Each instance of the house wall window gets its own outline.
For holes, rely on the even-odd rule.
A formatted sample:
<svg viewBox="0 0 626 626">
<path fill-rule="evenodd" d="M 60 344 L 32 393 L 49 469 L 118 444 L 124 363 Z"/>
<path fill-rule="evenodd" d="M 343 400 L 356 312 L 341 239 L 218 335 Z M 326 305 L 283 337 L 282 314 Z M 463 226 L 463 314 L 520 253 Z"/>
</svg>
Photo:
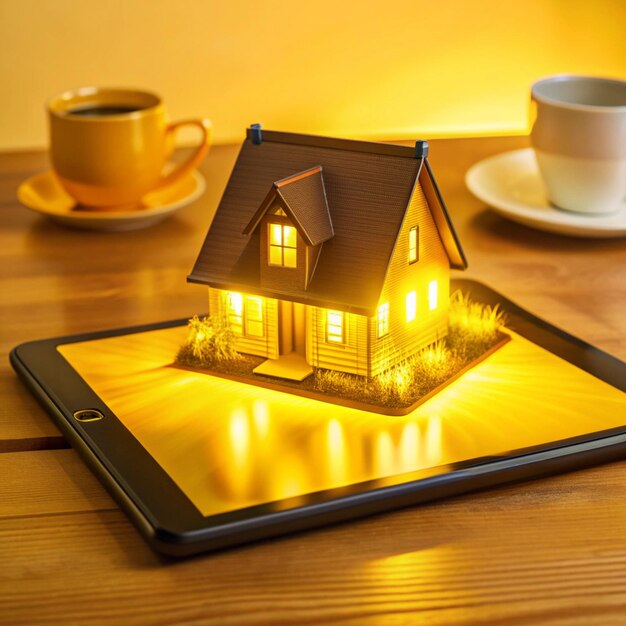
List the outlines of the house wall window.
<svg viewBox="0 0 626 626">
<path fill-rule="evenodd" d="M 389 303 L 383 303 L 378 307 L 377 314 L 377 338 L 380 338 L 389 333 Z"/>
<path fill-rule="evenodd" d="M 438 285 L 436 280 L 429 281 L 428 290 L 428 294 L 429 310 L 432 311 L 436 309 L 438 305 Z"/>
<path fill-rule="evenodd" d="M 230 329 L 235 333 L 239 335 L 243 335 L 243 296 L 239 293 L 229 292 L 226 297 L 227 307 L 227 318 Z"/>
<path fill-rule="evenodd" d="M 244 311 L 244 318 L 245 322 L 244 331 L 246 336 L 255 337 L 264 337 L 263 310 L 263 302 L 261 297 L 248 296 L 245 298 Z"/>
<path fill-rule="evenodd" d="M 406 296 L 406 322 L 409 323 L 415 320 L 416 316 L 417 308 L 417 298 L 416 291 L 410 291 Z"/>
<path fill-rule="evenodd" d="M 254 296 L 243 296 L 242 294 L 234 292 L 228 292 L 226 296 L 227 319 L 230 328 L 235 334 L 250 337 L 264 337 L 263 305 L 263 301 L 262 297 Z"/>
<path fill-rule="evenodd" d="M 326 313 L 326 342 L 333 344 L 345 344 L 345 315 L 343 311 L 327 310 Z"/>
<path fill-rule="evenodd" d="M 273 223 L 269 223 L 269 265 L 295 268 L 297 260 L 297 232 L 294 226 Z"/>
<path fill-rule="evenodd" d="M 414 225 L 409 231 L 409 247 L 408 260 L 409 264 L 415 263 L 419 257 L 419 246 L 418 227 Z"/>
</svg>

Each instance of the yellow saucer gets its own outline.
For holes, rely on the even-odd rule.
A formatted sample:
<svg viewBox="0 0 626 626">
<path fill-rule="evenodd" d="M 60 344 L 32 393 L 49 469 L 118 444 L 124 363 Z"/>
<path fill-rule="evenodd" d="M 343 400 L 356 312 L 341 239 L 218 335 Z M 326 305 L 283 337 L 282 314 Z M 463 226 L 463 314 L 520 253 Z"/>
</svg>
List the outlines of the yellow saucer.
<svg viewBox="0 0 626 626">
<path fill-rule="evenodd" d="M 57 222 L 74 228 L 114 232 L 144 228 L 159 222 L 178 209 L 189 204 L 198 198 L 205 190 L 205 181 L 203 176 L 197 171 L 167 187 L 151 192 L 142 198 L 141 205 L 132 210 L 112 211 L 92 210 L 81 207 L 62 187 L 51 169 L 31 177 L 18 187 L 18 199 L 24 206 Z"/>
</svg>

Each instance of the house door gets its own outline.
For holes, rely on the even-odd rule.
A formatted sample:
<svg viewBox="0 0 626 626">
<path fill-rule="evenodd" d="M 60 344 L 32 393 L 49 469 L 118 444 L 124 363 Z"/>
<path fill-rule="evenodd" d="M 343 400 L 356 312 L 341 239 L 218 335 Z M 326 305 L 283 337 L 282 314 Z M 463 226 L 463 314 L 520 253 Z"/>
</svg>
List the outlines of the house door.
<svg viewBox="0 0 626 626">
<path fill-rule="evenodd" d="M 279 346 L 279 354 L 283 355 L 295 352 L 306 358 L 306 338 L 305 305 L 300 303 L 295 303 L 287 301 L 279 301 L 280 307 L 280 323 Z"/>
</svg>

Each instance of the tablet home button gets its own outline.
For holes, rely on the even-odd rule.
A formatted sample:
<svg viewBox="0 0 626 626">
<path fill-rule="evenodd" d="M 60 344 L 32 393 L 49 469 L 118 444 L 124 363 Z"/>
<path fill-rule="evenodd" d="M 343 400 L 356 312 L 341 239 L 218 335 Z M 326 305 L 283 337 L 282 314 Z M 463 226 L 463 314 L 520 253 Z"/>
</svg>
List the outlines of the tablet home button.
<svg viewBox="0 0 626 626">
<path fill-rule="evenodd" d="M 73 417 L 80 422 L 90 422 L 100 420 L 104 418 L 104 414 L 100 411 L 96 409 L 85 409 L 83 410 L 79 410 L 73 413 Z"/>
</svg>

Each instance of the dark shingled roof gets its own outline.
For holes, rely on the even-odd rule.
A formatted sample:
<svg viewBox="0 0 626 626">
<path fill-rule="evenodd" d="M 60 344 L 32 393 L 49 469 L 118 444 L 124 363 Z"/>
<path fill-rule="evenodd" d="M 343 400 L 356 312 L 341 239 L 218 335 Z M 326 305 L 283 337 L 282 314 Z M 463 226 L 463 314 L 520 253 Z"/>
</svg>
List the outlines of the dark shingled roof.
<svg viewBox="0 0 626 626">
<path fill-rule="evenodd" d="M 251 234 L 277 197 L 281 199 L 287 214 L 294 223 L 308 245 L 315 246 L 331 238 L 334 234 L 329 210 L 327 202 L 321 165 L 275 182 L 268 195 L 244 230 L 242 234 Z"/>
<path fill-rule="evenodd" d="M 252 143 L 249 131 L 199 256 L 188 280 L 217 287 L 261 294 L 369 315 L 374 315 L 397 237 L 417 178 L 427 176 L 428 188 L 424 190 L 452 267 L 465 268 L 466 262 L 427 161 L 414 156 L 413 148 L 389 144 L 334 139 L 264 130 L 262 143 Z M 301 190 L 294 186 L 295 194 L 284 193 L 291 185 L 273 187 L 276 181 L 280 182 L 321 165 L 323 169 L 323 185 L 334 236 L 323 243 L 316 269 L 306 291 L 266 292 L 261 288 L 259 238 L 245 233 L 268 197 L 268 190 L 278 189 L 294 214 L 310 216 L 297 198 Z M 312 219 L 306 226 L 316 238 L 323 237 L 324 230 Z"/>
</svg>

